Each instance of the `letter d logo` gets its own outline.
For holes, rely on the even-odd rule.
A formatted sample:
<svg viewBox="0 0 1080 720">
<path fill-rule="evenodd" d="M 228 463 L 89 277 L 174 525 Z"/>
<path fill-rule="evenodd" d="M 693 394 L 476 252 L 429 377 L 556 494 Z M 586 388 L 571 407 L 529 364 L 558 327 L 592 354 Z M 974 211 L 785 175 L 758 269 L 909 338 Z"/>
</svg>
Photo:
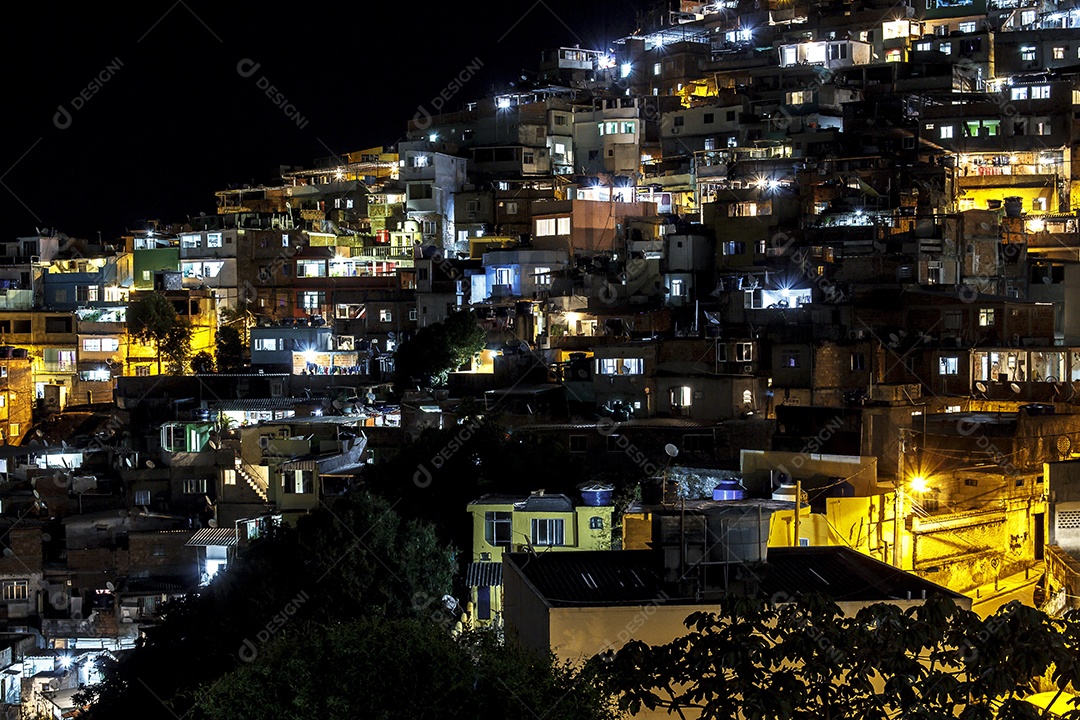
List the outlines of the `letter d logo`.
<svg viewBox="0 0 1080 720">
<path fill-rule="evenodd" d="M 62 103 L 53 117 L 53 122 L 56 127 L 61 130 L 67 129 L 72 124 L 72 116 Z"/>
<path fill-rule="evenodd" d="M 414 474 L 413 483 L 419 488 L 423 489 L 429 487 L 432 482 L 432 475 L 425 465 L 421 464 L 418 469 Z"/>
</svg>

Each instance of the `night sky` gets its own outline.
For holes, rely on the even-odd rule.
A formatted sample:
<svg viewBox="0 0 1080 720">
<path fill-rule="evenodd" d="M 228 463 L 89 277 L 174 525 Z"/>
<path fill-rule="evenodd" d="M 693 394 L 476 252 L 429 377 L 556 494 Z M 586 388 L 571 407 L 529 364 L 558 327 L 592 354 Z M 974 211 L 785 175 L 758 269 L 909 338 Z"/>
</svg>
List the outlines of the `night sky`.
<svg viewBox="0 0 1080 720">
<path fill-rule="evenodd" d="M 519 80 L 523 70 L 535 71 L 542 48 L 560 46 L 604 47 L 635 28 L 635 11 L 650 4 L 647 0 L 437 3 L 386 3 L 386 9 L 373 11 L 374 3 L 299 3 L 281 7 L 266 3 L 164 2 L 117 8 L 86 3 L 62 9 L 47 3 L 26 3 L 0 49 L 5 63 L 6 137 L 0 159 L 0 204 L 4 239 L 33 234 L 36 228 L 53 228 L 76 237 L 110 239 L 153 218 L 172 221 L 214 211 L 214 190 L 232 186 L 275 182 L 279 165 L 312 165 L 315 158 L 399 141 L 406 123 L 477 58 L 483 66 L 446 105 L 449 110 Z M 259 86 L 274 85 L 296 114 L 292 120 Z"/>
</svg>

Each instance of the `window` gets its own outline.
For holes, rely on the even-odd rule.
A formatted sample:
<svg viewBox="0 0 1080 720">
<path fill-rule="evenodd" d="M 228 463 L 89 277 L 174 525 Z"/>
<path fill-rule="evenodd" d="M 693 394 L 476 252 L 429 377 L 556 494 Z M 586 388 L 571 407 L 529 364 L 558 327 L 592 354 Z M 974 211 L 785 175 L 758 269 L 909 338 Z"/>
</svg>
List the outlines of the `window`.
<svg viewBox="0 0 1080 720">
<path fill-rule="evenodd" d="M 392 322 L 392 311 L 388 309 L 383 309 L 379 311 L 379 321 L 385 323 Z"/>
<path fill-rule="evenodd" d="M 554 546 L 559 546 L 564 545 L 564 519 L 536 518 L 531 520 L 531 539 L 533 545 Z"/>
<path fill-rule="evenodd" d="M 207 485 L 205 478 L 191 478 L 183 480 L 183 494 L 205 494 Z"/>
<path fill-rule="evenodd" d="M 208 233 L 207 238 L 207 248 L 218 248 L 223 246 L 223 234 L 219 232 L 217 233 Z"/>
<path fill-rule="evenodd" d="M 408 317 L 410 321 L 417 321 L 418 317 L 418 310 L 414 307 L 410 308 Z"/>
<path fill-rule="evenodd" d="M 971 33 L 976 31 L 976 22 L 972 21 L 966 21 L 958 23 L 958 28 L 961 33 Z"/>
<path fill-rule="evenodd" d="M 282 247 L 289 247 L 290 245 L 290 239 L 289 235 L 285 234 L 283 234 L 281 240 Z"/>
<path fill-rule="evenodd" d="M 1021 60 L 1027 62 L 1031 62 L 1035 61 L 1036 57 L 1036 48 L 1033 46 L 1022 46 L 1021 49 Z"/>
<path fill-rule="evenodd" d="M 149 377 L 151 374 L 151 367 L 148 365 L 137 365 L 135 375 L 138 377 Z"/>
<path fill-rule="evenodd" d="M 953 133 L 954 127 L 951 125 L 942 125 L 940 128 L 940 139 L 949 139 L 953 138 Z"/>
<path fill-rule="evenodd" d="M 518 214 L 519 210 L 518 203 L 516 202 L 507 202 L 505 205 L 505 209 L 507 214 L 514 215 Z"/>
<path fill-rule="evenodd" d="M 536 236 L 541 237 L 552 236 L 556 234 L 556 221 L 554 218 L 536 219 Z"/>
<path fill-rule="evenodd" d="M 916 43 L 915 48 L 916 51 L 930 51 L 932 48 L 932 43 L 928 41 Z"/>
<path fill-rule="evenodd" d="M 1036 10 L 1024 10 L 1021 14 L 1021 25 L 1029 25 L 1034 23 L 1036 19 Z"/>
<path fill-rule="evenodd" d="M 679 386 L 670 388 L 670 403 L 672 410 L 681 410 L 690 408 L 692 404 L 693 393 L 689 386 Z"/>
<path fill-rule="evenodd" d="M 314 493 L 314 470 L 287 470 L 282 473 L 283 483 L 283 491 L 288 494 L 310 494 Z"/>
<path fill-rule="evenodd" d="M 260 351 L 275 351 L 279 350 L 278 339 L 274 338 L 256 338 L 254 341 L 254 349 Z"/>
<path fill-rule="evenodd" d="M 136 506 L 149 506 L 151 501 L 151 492 L 148 490 L 139 490 L 135 492 L 135 500 L 134 502 Z"/>
<path fill-rule="evenodd" d="M 198 235 L 185 235 L 181 237 L 181 248 L 188 249 L 201 248 L 201 237 Z"/>
<path fill-rule="evenodd" d="M 530 165 L 535 164 L 535 153 L 531 151 L 524 151 L 523 154 L 523 158 L 522 162 L 526 165 Z"/>
<path fill-rule="evenodd" d="M 311 312 L 315 311 L 319 311 L 326 300 L 325 292 L 310 291 L 298 293 L 298 303 L 303 310 Z"/>
<path fill-rule="evenodd" d="M 653 76 L 657 76 L 661 75 L 662 71 L 662 66 L 660 62 L 656 62 L 653 66 Z"/>
<path fill-rule="evenodd" d="M 512 538 L 512 512 L 503 512 L 495 511 L 485 513 L 485 541 L 490 545 L 498 547 L 510 547 Z"/>
<path fill-rule="evenodd" d="M 29 596 L 28 591 L 29 586 L 27 580 L 5 580 L 2 584 L 2 600 L 8 602 L 13 601 L 28 600 Z"/>
<path fill-rule="evenodd" d="M 1028 87 L 1015 87 L 1011 89 L 1010 97 L 1011 95 L 1011 100 L 1024 100 L 1028 99 Z"/>
<path fill-rule="evenodd" d="M 98 301 L 99 297 L 99 288 L 96 286 L 76 286 L 76 301 L 81 303 Z"/>
<path fill-rule="evenodd" d="M 862 371 L 866 370 L 866 355 L 863 353 L 851 353 L 850 360 L 850 367 L 851 371 Z"/>
<path fill-rule="evenodd" d="M 561 217 L 556 219 L 556 235 L 570 235 L 570 217 Z"/>
<path fill-rule="evenodd" d="M 592 530 L 604 530 L 604 519 L 598 516 L 590 517 L 589 524 L 589 528 Z"/>
<path fill-rule="evenodd" d="M 430 156 L 422 154 L 414 155 L 412 159 L 412 167 L 417 168 L 422 168 L 430 166 Z"/>
<path fill-rule="evenodd" d="M 683 298 L 686 294 L 685 283 L 683 279 L 674 279 L 670 281 L 670 295 L 673 297 Z"/>
<path fill-rule="evenodd" d="M 995 324 L 995 309 L 983 308 L 979 310 L 979 327 L 987 327 Z"/>
<path fill-rule="evenodd" d="M 703 124 L 710 124 L 714 123 L 714 113 L 705 113 L 703 116 Z"/>
<path fill-rule="evenodd" d="M 82 345 L 83 351 L 96 352 L 101 351 L 101 339 L 90 339 L 88 338 L 83 340 Z"/>
<path fill-rule="evenodd" d="M 1037 85 L 1030 88 L 1031 94 L 1031 99 L 1050 99 L 1050 89 L 1049 85 Z"/>
<path fill-rule="evenodd" d="M 800 352 L 797 350 L 786 350 L 782 352 L 781 366 L 785 368 L 800 368 Z"/>
<path fill-rule="evenodd" d="M 939 360 L 939 375 L 958 375 L 958 365 L 959 359 L 956 357 L 941 357 Z"/>
<path fill-rule="evenodd" d="M 537 286 L 550 286 L 551 280 L 550 268 L 546 267 L 538 267 L 534 269 L 534 281 Z"/>
<path fill-rule="evenodd" d="M 1066 47 L 1054 47 L 1052 51 L 1054 60 L 1063 60 L 1065 57 Z"/>
<path fill-rule="evenodd" d="M 943 42 L 939 44 L 939 52 L 946 55 L 950 55 L 952 51 L 952 46 L 951 42 Z"/>
<path fill-rule="evenodd" d="M 644 358 L 599 358 L 596 362 L 596 372 L 600 375 L 640 375 L 644 374 Z"/>
<path fill-rule="evenodd" d="M 56 303 L 67 303 L 67 293 L 66 289 L 56 289 L 54 292 L 54 299 Z"/>
<path fill-rule="evenodd" d="M 748 342 L 735 343 L 735 362 L 751 362 L 753 358 L 753 344 Z"/>
<path fill-rule="evenodd" d="M 319 277 L 326 277 L 327 273 L 327 267 L 325 262 L 321 260 L 298 260 L 296 266 L 296 278 Z"/>
</svg>

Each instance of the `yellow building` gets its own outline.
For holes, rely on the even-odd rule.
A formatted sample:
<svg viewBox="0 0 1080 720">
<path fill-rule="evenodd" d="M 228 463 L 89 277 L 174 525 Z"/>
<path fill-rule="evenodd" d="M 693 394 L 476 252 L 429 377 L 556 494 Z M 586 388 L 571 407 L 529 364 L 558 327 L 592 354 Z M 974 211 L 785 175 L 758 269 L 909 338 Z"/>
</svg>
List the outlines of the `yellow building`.
<svg viewBox="0 0 1080 720">
<path fill-rule="evenodd" d="M 611 522 L 614 509 L 609 489 L 583 490 L 584 503 L 575 504 L 574 500 L 564 494 L 546 494 L 542 489 L 528 496 L 488 495 L 470 503 L 467 508 L 473 517 L 473 557 L 466 576 L 476 623 L 501 625 L 502 607 L 501 589 L 503 553 L 513 551 L 540 554 L 577 550 L 607 550 L 611 548 Z"/>
</svg>

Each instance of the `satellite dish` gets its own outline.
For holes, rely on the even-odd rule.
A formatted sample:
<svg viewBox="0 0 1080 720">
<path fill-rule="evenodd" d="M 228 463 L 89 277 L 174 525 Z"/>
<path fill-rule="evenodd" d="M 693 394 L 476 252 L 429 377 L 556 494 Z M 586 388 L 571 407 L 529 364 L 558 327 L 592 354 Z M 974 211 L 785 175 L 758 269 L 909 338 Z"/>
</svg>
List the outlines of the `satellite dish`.
<svg viewBox="0 0 1080 720">
<path fill-rule="evenodd" d="M 35 488 L 33 491 L 33 495 L 36 499 L 40 499 L 41 496 L 38 490 Z"/>
<path fill-rule="evenodd" d="M 113 583 L 110 581 L 106 581 L 106 586 L 109 591 L 115 591 L 115 587 Z"/>
<path fill-rule="evenodd" d="M 986 385 L 981 381 L 975 383 L 975 386 L 978 391 L 982 393 L 986 393 L 987 389 Z"/>
<path fill-rule="evenodd" d="M 3 548 L 3 556 L 9 558 L 14 556 L 14 552 L 9 548 Z"/>
<path fill-rule="evenodd" d="M 152 469 L 156 467 L 155 463 L 151 460 L 149 460 L 149 459 L 145 461 L 145 465 L 147 468 Z"/>
<path fill-rule="evenodd" d="M 670 457 L 673 458 L 677 457 L 679 453 L 679 449 L 672 443 L 666 444 L 664 449 L 666 454 Z"/>
<path fill-rule="evenodd" d="M 1019 394 L 1021 393 L 1021 389 L 1019 385 L 1014 382 L 1015 383 L 1010 383 L 1010 388 L 1015 394 Z"/>
<path fill-rule="evenodd" d="M 889 336 L 890 343 L 893 345 L 896 345 L 900 343 L 900 337 L 895 333 L 890 333 Z"/>
<path fill-rule="evenodd" d="M 39 428 L 35 430 L 35 434 L 39 437 L 43 437 L 43 431 Z"/>
<path fill-rule="evenodd" d="M 212 528 L 216 528 L 218 525 L 217 519 L 212 518 L 208 520 L 208 526 Z"/>
</svg>

